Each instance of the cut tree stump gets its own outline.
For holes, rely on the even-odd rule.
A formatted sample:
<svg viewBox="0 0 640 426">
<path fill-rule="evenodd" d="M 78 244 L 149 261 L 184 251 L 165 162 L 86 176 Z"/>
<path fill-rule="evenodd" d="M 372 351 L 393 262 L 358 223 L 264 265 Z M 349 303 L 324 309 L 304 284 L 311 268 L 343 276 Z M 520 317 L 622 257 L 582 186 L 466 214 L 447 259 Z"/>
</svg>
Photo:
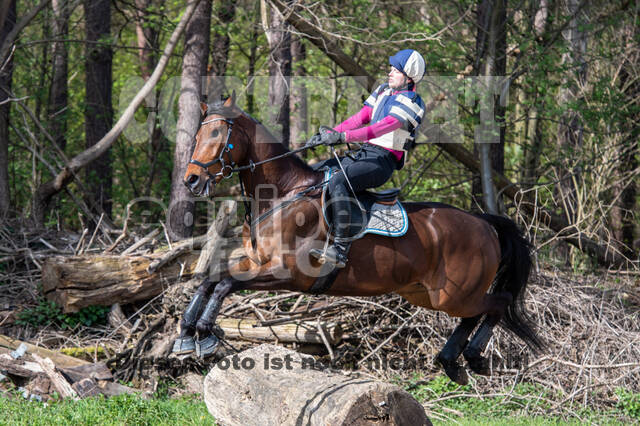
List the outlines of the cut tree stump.
<svg viewBox="0 0 640 426">
<path fill-rule="evenodd" d="M 348 376 L 311 368 L 318 365 L 312 357 L 304 356 L 285 348 L 265 344 L 220 360 L 206 376 L 204 386 L 204 399 L 208 409 L 219 424 L 228 425 L 357 425 L 431 425 L 423 407 L 407 392 L 395 385 L 352 375 Z"/>
</svg>

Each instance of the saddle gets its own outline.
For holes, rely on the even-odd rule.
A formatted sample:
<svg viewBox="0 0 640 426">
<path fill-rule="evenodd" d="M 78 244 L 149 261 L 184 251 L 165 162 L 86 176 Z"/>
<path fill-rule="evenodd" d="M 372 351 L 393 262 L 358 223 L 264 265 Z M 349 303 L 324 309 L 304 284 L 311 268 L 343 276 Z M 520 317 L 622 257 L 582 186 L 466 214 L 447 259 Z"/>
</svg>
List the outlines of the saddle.
<svg viewBox="0 0 640 426">
<path fill-rule="evenodd" d="M 375 192 L 370 190 L 359 192 L 349 205 L 351 206 L 351 224 L 348 236 L 355 240 L 360 238 L 368 233 L 391 237 L 399 237 L 405 235 L 408 229 L 409 223 L 405 207 L 396 199 L 401 189 L 394 188 Z M 322 209 L 326 224 L 332 224 L 332 215 L 328 200 L 327 186 L 324 186 L 322 196 Z M 325 183 L 329 180 L 334 170 L 327 170 L 325 174 Z"/>
</svg>

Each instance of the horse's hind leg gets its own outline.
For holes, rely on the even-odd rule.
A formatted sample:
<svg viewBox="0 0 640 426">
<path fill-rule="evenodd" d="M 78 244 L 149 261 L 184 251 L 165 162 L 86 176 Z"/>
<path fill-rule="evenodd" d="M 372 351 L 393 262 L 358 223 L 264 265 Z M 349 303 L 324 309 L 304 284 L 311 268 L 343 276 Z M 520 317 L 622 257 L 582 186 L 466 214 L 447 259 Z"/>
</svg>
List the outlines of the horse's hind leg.
<svg viewBox="0 0 640 426">
<path fill-rule="evenodd" d="M 495 308 L 490 311 L 463 352 L 463 355 L 472 371 L 481 375 L 490 375 L 489 363 L 487 359 L 481 355 L 485 349 L 493 333 L 493 330 L 502 317 L 506 308 L 512 302 L 512 296 L 508 293 L 499 293 L 486 295 L 491 298 Z"/>
<path fill-rule="evenodd" d="M 174 343 L 172 353 L 179 355 L 183 355 L 193 352 L 196 348 L 194 338 L 196 327 L 196 322 L 207 300 L 210 296 L 215 286 L 214 282 L 207 278 L 201 283 L 186 309 L 183 315 L 180 325 L 181 331 L 179 336 Z"/>
<path fill-rule="evenodd" d="M 454 382 L 463 385 L 468 384 L 468 376 L 465 369 L 456 361 L 467 345 L 469 336 L 480 320 L 481 315 L 470 318 L 463 318 L 460 323 L 455 329 L 445 344 L 443 348 L 436 357 L 436 362 L 440 364 L 449 378 Z"/>
</svg>

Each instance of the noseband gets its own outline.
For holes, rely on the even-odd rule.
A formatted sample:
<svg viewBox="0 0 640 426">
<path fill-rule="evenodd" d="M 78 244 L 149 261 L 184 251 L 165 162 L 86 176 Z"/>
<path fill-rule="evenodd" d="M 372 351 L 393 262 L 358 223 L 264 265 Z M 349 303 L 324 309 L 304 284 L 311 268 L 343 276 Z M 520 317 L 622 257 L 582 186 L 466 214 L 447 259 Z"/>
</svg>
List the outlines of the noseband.
<svg viewBox="0 0 640 426">
<path fill-rule="evenodd" d="M 208 181 L 206 183 L 207 187 L 212 181 L 215 186 L 217 177 L 220 176 L 225 179 L 231 178 L 236 165 L 231 154 L 231 149 L 233 149 L 233 145 L 229 143 L 233 125 L 233 120 L 224 118 L 216 118 L 201 122 L 201 126 L 212 122 L 221 121 L 225 121 L 228 125 L 228 129 L 224 147 L 217 158 L 206 163 L 203 163 L 194 159 L 189 160 L 189 164 L 193 164 L 202 168 L 206 173 L 208 177 Z M 221 163 L 221 170 L 213 176 L 207 169 L 218 162 Z M 225 153 L 228 154 L 228 164 L 225 162 L 224 157 Z M 228 170 L 228 174 L 225 174 L 225 170 Z"/>
</svg>

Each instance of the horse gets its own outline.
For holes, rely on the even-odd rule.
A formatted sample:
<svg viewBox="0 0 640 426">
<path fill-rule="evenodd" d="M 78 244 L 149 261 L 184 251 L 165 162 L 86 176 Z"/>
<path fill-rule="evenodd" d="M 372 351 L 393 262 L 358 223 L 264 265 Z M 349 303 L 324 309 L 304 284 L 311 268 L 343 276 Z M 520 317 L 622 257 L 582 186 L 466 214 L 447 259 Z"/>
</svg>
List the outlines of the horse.
<svg viewBox="0 0 640 426">
<path fill-rule="evenodd" d="M 373 296 L 396 293 L 415 306 L 444 312 L 461 320 L 434 360 L 454 383 L 468 383 L 468 372 L 457 360 L 462 354 L 472 372 L 484 375 L 490 374 L 487 360 L 482 355 L 496 325 L 500 324 L 522 340 L 535 352 L 543 348 L 524 307 L 523 300 L 531 266 L 531 246 L 513 221 L 497 215 L 470 213 L 446 204 L 425 202 L 403 202 L 409 221 L 409 228 L 403 236 L 392 238 L 369 233 L 352 242 L 346 267 L 338 271 L 334 283 L 324 294 L 339 296 Z M 287 290 L 309 294 L 317 277 L 311 272 L 323 267 L 309 254 L 310 248 L 322 246 L 329 230 L 323 219 L 320 194 L 325 173 L 315 170 L 285 148 L 263 125 L 240 109 L 233 95 L 224 100 L 201 106 L 203 120 L 195 138 L 195 147 L 183 181 L 194 196 L 213 196 L 219 181 L 238 173 L 242 192 L 255 201 L 252 209 L 261 221 L 247 217 L 243 226 L 243 247 L 247 257 L 230 267 L 228 275 L 218 283 L 206 278 L 199 287 L 181 319 L 181 332 L 173 347 L 176 353 L 196 352 L 202 357 L 212 355 L 219 343 L 215 323 L 223 298 L 238 290 Z M 271 188 L 267 196 L 263 188 Z"/>
</svg>

